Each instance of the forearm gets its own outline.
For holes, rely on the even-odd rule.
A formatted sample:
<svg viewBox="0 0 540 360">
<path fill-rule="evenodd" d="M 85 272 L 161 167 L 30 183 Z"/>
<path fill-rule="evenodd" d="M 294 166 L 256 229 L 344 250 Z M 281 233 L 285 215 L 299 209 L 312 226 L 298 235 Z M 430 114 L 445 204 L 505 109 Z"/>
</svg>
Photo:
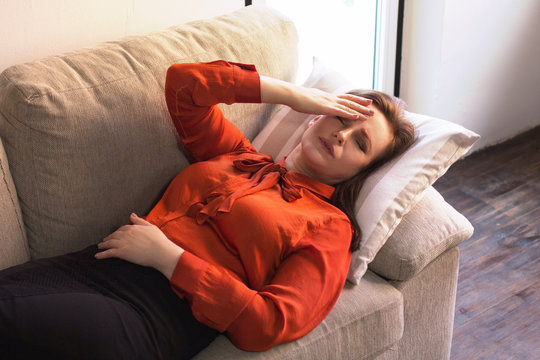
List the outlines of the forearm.
<svg viewBox="0 0 540 360">
<path fill-rule="evenodd" d="M 296 85 L 280 80 L 260 75 L 261 97 L 261 103 L 280 104 L 286 105 L 292 107 L 292 100 L 295 95 L 295 89 Z"/>
</svg>

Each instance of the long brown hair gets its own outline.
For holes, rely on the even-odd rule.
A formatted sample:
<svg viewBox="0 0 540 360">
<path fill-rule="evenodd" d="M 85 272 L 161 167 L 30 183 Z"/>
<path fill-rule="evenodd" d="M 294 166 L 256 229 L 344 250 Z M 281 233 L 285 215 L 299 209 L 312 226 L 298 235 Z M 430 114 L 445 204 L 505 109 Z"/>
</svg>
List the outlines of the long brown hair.
<svg viewBox="0 0 540 360">
<path fill-rule="evenodd" d="M 404 103 L 399 99 L 379 91 L 371 90 L 353 90 L 348 93 L 366 98 L 371 99 L 375 107 L 381 112 L 388 122 L 393 133 L 393 139 L 382 154 L 375 159 L 358 173 L 355 176 L 336 185 L 334 193 L 331 199 L 332 204 L 344 212 L 350 220 L 353 230 L 350 248 L 351 252 L 359 248 L 361 239 L 362 232 L 355 215 L 355 202 L 367 177 L 387 162 L 400 155 L 406 151 L 415 141 L 415 136 L 414 127 L 404 116 Z"/>
</svg>

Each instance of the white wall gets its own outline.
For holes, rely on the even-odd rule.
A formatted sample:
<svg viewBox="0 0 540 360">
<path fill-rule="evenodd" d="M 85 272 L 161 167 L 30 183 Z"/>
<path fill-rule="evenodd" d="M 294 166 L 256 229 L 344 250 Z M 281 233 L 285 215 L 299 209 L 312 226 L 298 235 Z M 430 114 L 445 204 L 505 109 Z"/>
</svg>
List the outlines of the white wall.
<svg viewBox="0 0 540 360">
<path fill-rule="evenodd" d="M 86 0 L 0 0 L 0 72 L 11 65 L 98 44 L 104 41 L 115 40 L 128 35 L 137 35 L 198 19 L 206 18 L 231 12 L 244 6 L 244 0 Z"/>
<path fill-rule="evenodd" d="M 458 123 L 482 135 L 474 150 L 499 142 L 540 124 L 540 1 L 535 0 L 405 0 L 402 69 L 400 95 L 408 104 L 409 110 L 439 117 Z"/>
</svg>

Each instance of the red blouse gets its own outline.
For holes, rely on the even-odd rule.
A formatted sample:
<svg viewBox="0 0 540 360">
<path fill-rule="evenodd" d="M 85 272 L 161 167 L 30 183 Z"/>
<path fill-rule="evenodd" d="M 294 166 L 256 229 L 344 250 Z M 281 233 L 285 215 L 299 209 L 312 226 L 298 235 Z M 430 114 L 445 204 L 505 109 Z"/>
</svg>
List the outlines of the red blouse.
<svg viewBox="0 0 540 360">
<path fill-rule="evenodd" d="M 175 64 L 169 68 L 166 80 L 166 100 L 173 121 L 192 163 L 176 176 L 155 208 L 145 218 L 160 228 L 169 239 L 185 249 L 170 280 L 172 288 L 178 295 L 188 300 L 194 315 L 201 323 L 226 333 L 235 346 L 245 350 L 262 351 L 278 344 L 294 340 L 308 333 L 326 317 L 339 297 L 345 281 L 350 259 L 351 225 L 345 214 L 327 202 L 334 189 L 330 186 L 284 168 L 284 159 L 275 164 L 270 156 L 258 153 L 240 131 L 226 119 L 216 104 L 221 103 L 260 102 L 260 82 L 258 74 L 253 66 L 218 61 L 204 64 Z"/>
</svg>

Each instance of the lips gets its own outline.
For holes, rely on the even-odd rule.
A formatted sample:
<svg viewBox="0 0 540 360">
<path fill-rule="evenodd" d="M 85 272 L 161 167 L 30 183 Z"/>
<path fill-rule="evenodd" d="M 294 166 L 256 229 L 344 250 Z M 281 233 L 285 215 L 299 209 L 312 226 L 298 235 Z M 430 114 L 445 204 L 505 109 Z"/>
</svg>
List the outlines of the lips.
<svg viewBox="0 0 540 360">
<path fill-rule="evenodd" d="M 327 140 L 325 138 L 319 137 L 319 139 L 324 149 L 333 157 L 334 155 L 334 149 L 332 144 Z"/>
</svg>

